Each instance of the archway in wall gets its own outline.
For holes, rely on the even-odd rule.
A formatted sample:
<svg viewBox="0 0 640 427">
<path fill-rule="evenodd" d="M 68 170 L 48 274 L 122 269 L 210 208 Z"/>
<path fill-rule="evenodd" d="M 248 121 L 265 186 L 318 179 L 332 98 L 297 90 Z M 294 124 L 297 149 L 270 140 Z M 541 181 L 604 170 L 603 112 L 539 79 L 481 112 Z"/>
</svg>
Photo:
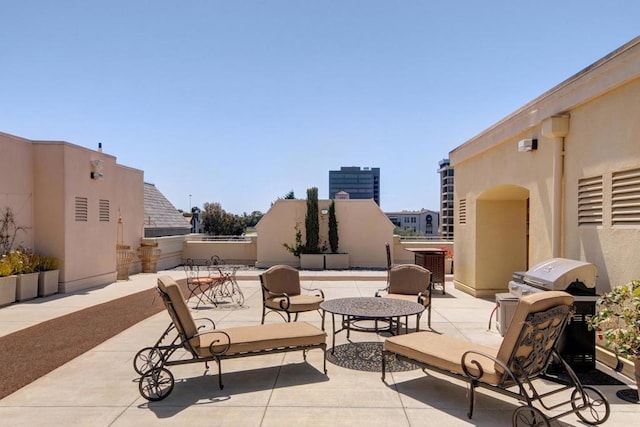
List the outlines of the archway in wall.
<svg viewBox="0 0 640 427">
<path fill-rule="evenodd" d="M 501 185 L 487 190 L 479 195 L 476 205 L 476 289 L 480 294 L 505 291 L 514 271 L 526 270 L 528 256 L 528 228 L 529 190 L 523 187 L 512 185 Z"/>
</svg>

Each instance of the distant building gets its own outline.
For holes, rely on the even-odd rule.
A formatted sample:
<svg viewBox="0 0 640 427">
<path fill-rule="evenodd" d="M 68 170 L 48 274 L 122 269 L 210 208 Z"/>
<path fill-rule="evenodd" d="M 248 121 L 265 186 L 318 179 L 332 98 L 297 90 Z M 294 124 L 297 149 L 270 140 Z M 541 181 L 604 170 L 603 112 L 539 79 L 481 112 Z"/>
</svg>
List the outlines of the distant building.
<svg viewBox="0 0 640 427">
<path fill-rule="evenodd" d="M 419 235 L 430 236 L 434 237 L 439 235 L 439 213 L 432 211 L 424 209 L 418 211 L 385 212 L 385 214 L 394 225 L 405 230 L 412 231 Z"/>
<path fill-rule="evenodd" d="M 443 239 L 449 240 L 453 240 L 454 236 L 454 170 L 448 158 L 440 161 L 438 172 L 440 174 L 441 194 L 440 201 L 441 205 L 440 209 L 441 225 L 440 233 Z"/>
<path fill-rule="evenodd" d="M 357 199 L 373 199 L 376 204 L 380 207 L 380 168 L 371 168 L 367 167 L 361 168 L 356 166 L 346 167 L 343 166 L 339 171 L 329 171 L 329 199 L 337 199 L 336 194 L 342 192 L 347 193 L 347 197 L 341 194 L 340 198 Z"/>
</svg>

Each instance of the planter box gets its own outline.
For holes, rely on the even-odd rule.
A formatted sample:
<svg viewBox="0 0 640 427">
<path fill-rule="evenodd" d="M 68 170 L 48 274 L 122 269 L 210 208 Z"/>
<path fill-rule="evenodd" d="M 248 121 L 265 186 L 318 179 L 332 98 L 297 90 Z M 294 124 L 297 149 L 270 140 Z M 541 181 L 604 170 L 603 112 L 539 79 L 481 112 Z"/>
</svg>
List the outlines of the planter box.
<svg viewBox="0 0 640 427">
<path fill-rule="evenodd" d="M 0 277 L 0 306 L 4 306 L 15 302 L 16 298 L 16 285 L 17 277 L 15 275 Z"/>
<path fill-rule="evenodd" d="M 300 254 L 300 261 L 301 269 L 306 270 L 324 270 L 324 254 Z"/>
<path fill-rule="evenodd" d="M 39 272 L 32 273 L 22 274 L 17 275 L 16 290 L 16 301 L 24 301 L 32 299 L 38 296 L 38 282 Z"/>
<path fill-rule="evenodd" d="M 340 270 L 349 269 L 349 253 L 337 253 L 335 254 L 325 254 L 325 268 L 329 270 Z"/>
<path fill-rule="evenodd" d="M 454 273 L 453 268 L 453 258 L 446 257 L 445 260 L 445 274 L 452 274 Z"/>
<path fill-rule="evenodd" d="M 59 270 L 51 270 L 49 271 L 42 271 L 39 273 L 38 284 L 38 296 L 42 297 L 50 295 L 58 292 Z"/>
</svg>

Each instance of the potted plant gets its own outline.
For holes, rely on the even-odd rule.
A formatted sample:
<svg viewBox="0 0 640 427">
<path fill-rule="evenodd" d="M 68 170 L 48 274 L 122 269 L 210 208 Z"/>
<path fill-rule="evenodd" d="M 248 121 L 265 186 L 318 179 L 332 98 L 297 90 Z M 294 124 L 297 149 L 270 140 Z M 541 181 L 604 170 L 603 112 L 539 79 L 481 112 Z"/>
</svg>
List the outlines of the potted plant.
<svg viewBox="0 0 640 427">
<path fill-rule="evenodd" d="M 4 255 L 0 258 L 0 306 L 4 306 L 15 302 L 16 298 L 16 285 L 17 277 L 14 275 L 13 268 L 8 257 Z"/>
<path fill-rule="evenodd" d="M 38 284 L 38 295 L 39 297 L 50 295 L 58 292 L 59 272 L 59 261 L 57 258 L 49 256 L 44 256 L 40 255 L 37 259 L 37 270 L 39 271 Z"/>
<path fill-rule="evenodd" d="M 325 255 L 325 265 L 327 269 L 349 269 L 349 255 L 346 253 L 338 253 L 339 244 L 338 223 L 335 211 L 335 200 L 331 200 L 328 212 L 328 228 L 329 246 L 331 253 Z"/>
<path fill-rule="evenodd" d="M 623 357 L 633 362 L 636 385 L 640 387 L 640 280 L 633 280 L 623 285 L 619 286 L 597 300 L 596 313 L 590 320 L 589 326 L 597 331 L 599 337 L 604 340 L 607 346 L 618 355 Z M 634 390 L 630 390 L 633 397 L 627 400 L 638 401 L 638 393 Z"/>
<path fill-rule="evenodd" d="M 445 246 L 440 246 L 440 248 L 439 249 L 444 251 L 445 253 L 445 272 L 448 274 L 453 274 L 453 270 L 454 266 L 453 262 L 454 256 L 453 252 L 449 247 Z"/>
<path fill-rule="evenodd" d="M 14 269 L 14 273 L 17 275 L 16 288 L 16 301 L 24 301 L 32 299 L 36 297 L 38 293 L 38 278 L 39 274 L 37 270 L 37 257 L 32 251 L 24 248 L 19 248 L 9 252 L 7 256 L 9 257 Z"/>
</svg>

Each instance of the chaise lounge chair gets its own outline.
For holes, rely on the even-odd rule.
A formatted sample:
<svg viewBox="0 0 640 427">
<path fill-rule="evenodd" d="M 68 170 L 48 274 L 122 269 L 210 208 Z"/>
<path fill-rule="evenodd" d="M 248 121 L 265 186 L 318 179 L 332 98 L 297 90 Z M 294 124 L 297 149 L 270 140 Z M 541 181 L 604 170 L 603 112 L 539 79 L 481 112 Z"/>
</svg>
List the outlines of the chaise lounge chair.
<svg viewBox="0 0 640 427">
<path fill-rule="evenodd" d="M 174 386 L 174 376 L 166 367 L 177 365 L 195 363 L 215 361 L 218 366 L 219 388 L 223 389 L 221 363 L 222 359 L 228 359 L 248 356 L 295 351 L 302 351 L 305 361 L 307 351 L 314 348 L 322 349 L 325 357 L 323 371 L 326 375 L 326 333 L 313 325 L 303 322 L 246 326 L 223 329 L 216 329 L 213 321 L 205 319 L 211 328 L 204 330 L 205 325 L 197 326 L 190 312 L 181 289 L 170 276 L 160 276 L 158 280 L 158 290 L 172 320 L 171 325 L 167 328 L 154 346 L 144 348 L 138 352 L 134 359 L 134 368 L 141 377 L 139 383 L 139 391 L 144 398 L 151 401 L 162 400 L 170 394 Z M 177 332 L 177 336 L 169 344 L 162 344 L 170 334 Z M 175 352 L 180 349 L 186 349 L 187 356 L 182 356 L 182 352 Z"/>
<path fill-rule="evenodd" d="M 470 384 L 468 418 L 473 416 L 474 394 L 475 388 L 482 387 L 513 397 L 524 403 L 515 410 L 512 416 L 512 425 L 548 426 L 550 421 L 574 412 L 584 422 L 595 425 L 606 421 L 610 413 L 609 404 L 601 392 L 594 388 L 582 385 L 570 366 L 563 360 L 555 348 L 556 344 L 572 312 L 573 297 L 567 293 L 559 291 L 548 291 L 529 295 L 520 299 L 499 350 L 466 341 L 429 332 L 419 332 L 387 338 L 384 344 L 382 363 L 382 378 L 384 382 L 387 359 L 391 357 L 411 362 L 422 367 L 460 379 Z M 561 365 L 570 379 L 570 383 L 545 393 L 539 394 L 531 381 L 543 376 L 547 367 L 553 359 Z M 547 407 L 543 399 L 567 390 L 572 390 L 570 400 Z M 537 406 L 549 411 L 565 406 L 565 410 L 548 418 Z"/>
</svg>

